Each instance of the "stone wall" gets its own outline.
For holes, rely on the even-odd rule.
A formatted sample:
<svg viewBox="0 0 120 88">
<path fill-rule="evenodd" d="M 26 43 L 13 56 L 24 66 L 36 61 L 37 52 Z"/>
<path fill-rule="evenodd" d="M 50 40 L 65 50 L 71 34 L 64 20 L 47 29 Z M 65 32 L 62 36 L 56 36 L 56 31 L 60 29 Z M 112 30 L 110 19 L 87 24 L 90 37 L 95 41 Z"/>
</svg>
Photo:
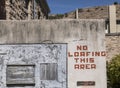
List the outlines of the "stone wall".
<svg viewBox="0 0 120 88">
<path fill-rule="evenodd" d="M 118 54 L 120 54 L 120 35 L 116 34 L 112 35 L 106 35 L 106 40 L 105 38 L 106 44 L 107 58 L 106 58 L 108 61 L 112 59 L 111 58 Z"/>
<path fill-rule="evenodd" d="M 116 5 L 116 14 L 118 19 L 120 19 L 120 4 Z"/>
<path fill-rule="evenodd" d="M 49 7 L 48 6 L 46 1 L 45 3 L 45 0 L 40 1 L 40 2 L 37 0 L 1 0 L 5 3 L 3 5 L 2 2 L 0 6 L 4 9 L 5 9 L 5 12 L 7 13 L 1 12 L 4 16 L 7 16 L 3 19 L 10 20 L 24 20 L 39 19 L 46 19 L 48 15 L 49 11 Z M 41 3 L 46 5 L 42 6 L 40 3 L 43 2 Z M 0 17 L 2 17 L 1 15 Z"/>
<path fill-rule="evenodd" d="M 27 19 L 28 17 L 27 4 L 25 1 L 26 0 L 20 0 L 22 1 L 18 0 L 6 0 L 6 20 L 21 20 L 19 19 L 23 20 L 21 19 Z"/>
</svg>

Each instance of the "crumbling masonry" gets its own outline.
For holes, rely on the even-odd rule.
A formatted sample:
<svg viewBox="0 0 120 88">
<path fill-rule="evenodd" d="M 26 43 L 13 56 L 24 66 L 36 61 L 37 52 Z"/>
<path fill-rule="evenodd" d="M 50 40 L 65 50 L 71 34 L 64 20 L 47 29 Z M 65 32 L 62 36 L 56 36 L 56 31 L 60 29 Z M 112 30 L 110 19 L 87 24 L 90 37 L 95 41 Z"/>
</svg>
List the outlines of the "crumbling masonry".
<svg viewBox="0 0 120 88">
<path fill-rule="evenodd" d="M 46 0 L 0 0 L 0 19 L 11 20 L 24 20 L 39 19 L 46 19 L 48 16 L 48 12 L 49 14 L 50 10 L 47 4 Z"/>
</svg>

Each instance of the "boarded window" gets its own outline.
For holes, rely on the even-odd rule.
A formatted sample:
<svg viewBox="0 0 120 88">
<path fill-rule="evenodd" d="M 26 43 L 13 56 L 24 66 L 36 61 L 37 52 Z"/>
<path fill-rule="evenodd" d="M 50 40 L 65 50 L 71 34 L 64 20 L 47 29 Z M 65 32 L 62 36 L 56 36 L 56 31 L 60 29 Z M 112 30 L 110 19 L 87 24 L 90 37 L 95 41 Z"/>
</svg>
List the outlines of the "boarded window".
<svg viewBox="0 0 120 88">
<path fill-rule="evenodd" d="M 18 86 L 33 85 L 34 87 L 35 83 L 35 72 L 34 74 L 35 70 L 35 65 L 7 65 L 7 67 L 6 74 L 7 72 L 6 77 L 7 77 L 6 80 L 7 86 Z"/>
<path fill-rule="evenodd" d="M 40 76 L 41 80 L 57 80 L 57 64 L 55 63 L 42 63 L 40 66 Z"/>
</svg>

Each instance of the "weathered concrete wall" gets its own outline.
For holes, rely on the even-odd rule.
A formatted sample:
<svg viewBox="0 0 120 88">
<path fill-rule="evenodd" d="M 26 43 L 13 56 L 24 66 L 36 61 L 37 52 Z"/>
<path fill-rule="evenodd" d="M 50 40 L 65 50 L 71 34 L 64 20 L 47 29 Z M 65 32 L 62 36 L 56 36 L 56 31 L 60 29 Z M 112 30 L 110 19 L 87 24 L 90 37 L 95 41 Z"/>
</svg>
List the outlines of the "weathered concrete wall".
<svg viewBox="0 0 120 88">
<path fill-rule="evenodd" d="M 71 41 L 80 40 L 86 40 L 89 35 L 89 41 L 92 41 L 96 39 L 98 35 L 98 34 L 94 34 L 95 32 L 96 31 L 99 33 L 101 30 L 101 26 L 103 29 L 105 25 L 104 24 L 103 20 L 53 20 L 51 21 L 47 20 L 44 20 L 40 21 L 0 21 L 0 44 L 13 43 L 43 43 L 47 41 L 49 42 L 58 43 L 67 43 Z M 93 28 L 95 31 L 92 31 Z M 91 30 L 91 32 L 89 32 L 90 30 Z M 87 29 L 88 31 L 86 31 Z M 94 42 L 96 42 L 95 40 Z"/>
<path fill-rule="evenodd" d="M 67 57 L 66 59 L 67 51 L 66 53 L 67 48 L 66 44 L 33 44 L 25 45 L 22 44 L 18 45 L 0 45 L 0 88 L 39 88 L 66 88 L 67 76 L 67 72 L 66 64 Z"/>
<path fill-rule="evenodd" d="M 14 44 L 24 43 L 29 45 L 31 42 L 32 44 L 39 43 L 68 43 L 67 48 L 68 52 L 72 53 L 76 52 L 80 52 L 85 53 L 87 52 L 91 55 L 80 54 L 77 58 L 81 61 L 75 63 L 75 60 L 76 54 L 71 56 L 72 55 L 68 56 L 67 66 L 68 71 L 67 76 L 67 85 L 65 86 L 64 80 L 59 82 L 61 82 L 60 86 L 58 83 L 53 83 L 54 87 L 47 82 L 48 81 L 42 82 L 41 83 L 41 84 L 45 84 L 48 85 L 42 88 L 67 88 L 65 87 L 72 88 L 81 88 L 85 86 L 91 88 L 93 87 L 98 88 L 106 88 L 106 69 L 105 50 L 105 35 L 104 31 L 105 25 L 104 20 L 99 20 L 95 19 L 97 20 L 55 20 L 49 21 L 51 20 L 31 21 L 0 21 L 0 44 Z M 44 73 L 46 71 L 42 68 L 44 68 L 48 71 L 49 71 L 46 67 L 52 66 L 52 67 L 56 68 L 56 65 L 46 64 L 43 65 L 40 67 Z M 16 54 L 20 53 L 17 50 L 15 56 L 14 53 L 13 53 L 15 49 L 14 49 L 11 55 L 13 56 L 8 55 L 9 57 L 13 57 L 12 61 L 19 60 L 14 58 L 20 56 Z M 30 59 L 30 62 L 35 62 L 37 58 L 35 57 L 40 54 L 36 54 L 38 51 L 40 53 L 38 50 L 36 53 L 32 54 L 31 52 L 31 55 L 36 58 Z M 75 50 L 77 46 L 87 46 L 86 50 L 82 50 L 83 48 L 79 50 Z M 28 60 L 26 61 L 26 58 L 30 55 L 27 53 L 25 53 L 25 57 L 21 61 L 29 62 Z M 8 81 L 5 82 L 5 80 L 0 83 L 4 82 L 5 84 L 10 81 L 11 73 L 10 73 L 8 77 Z M 47 79 L 47 78 L 43 73 L 41 79 Z M 6 68 L 11 71 L 11 69 L 16 71 L 16 69 L 12 67 L 10 68 Z M 48 58 L 50 57 L 50 55 L 45 55 L 49 57 L 44 57 L 48 60 L 52 60 Z M 91 64 L 95 65 L 94 66 L 94 69 L 90 68 Z M 51 75 L 49 78 L 52 79 L 56 79 Z M 96 56 L 95 52 L 100 53 Z M 55 72 L 55 69 L 50 71 Z M 48 53 L 50 51 L 46 49 Z M 11 48 L 8 47 L 9 51 Z M 34 80 L 32 82 L 34 85 Z M 35 83 L 36 85 L 40 85 L 36 83 Z M 36 51 L 37 49 L 38 48 L 34 49 Z M 42 55 L 45 53 L 44 51 Z M 5 77 L 7 76 L 3 76 L 1 77 Z M 92 85 L 91 87 L 91 83 L 92 81 Z M 57 87 L 54 85 L 58 85 Z M 63 75 L 59 76 L 62 77 Z M 3 47 L 3 48 L 7 49 L 4 47 Z M 64 54 L 66 54 L 65 51 Z M 25 50 L 28 51 L 30 50 Z M 92 57 L 92 62 L 91 60 Z M 13 76 L 12 79 L 14 78 Z M 82 82 L 83 84 L 80 83 Z M 2 45 L 1 46 L 2 49 Z"/>
</svg>

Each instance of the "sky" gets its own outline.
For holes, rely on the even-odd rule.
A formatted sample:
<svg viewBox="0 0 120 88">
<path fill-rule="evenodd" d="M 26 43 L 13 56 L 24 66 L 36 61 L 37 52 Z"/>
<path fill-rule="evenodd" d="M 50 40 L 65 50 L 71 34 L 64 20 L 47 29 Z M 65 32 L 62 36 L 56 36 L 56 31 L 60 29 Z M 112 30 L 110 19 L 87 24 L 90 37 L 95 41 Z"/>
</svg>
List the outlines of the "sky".
<svg viewBox="0 0 120 88">
<path fill-rule="evenodd" d="M 97 6 L 101 6 L 110 5 L 114 3 L 115 2 L 116 2 L 120 3 L 120 0 L 47 0 L 49 6 L 51 11 L 50 14 L 61 14 L 65 13 L 70 12 L 78 8 L 85 8 Z"/>
</svg>

